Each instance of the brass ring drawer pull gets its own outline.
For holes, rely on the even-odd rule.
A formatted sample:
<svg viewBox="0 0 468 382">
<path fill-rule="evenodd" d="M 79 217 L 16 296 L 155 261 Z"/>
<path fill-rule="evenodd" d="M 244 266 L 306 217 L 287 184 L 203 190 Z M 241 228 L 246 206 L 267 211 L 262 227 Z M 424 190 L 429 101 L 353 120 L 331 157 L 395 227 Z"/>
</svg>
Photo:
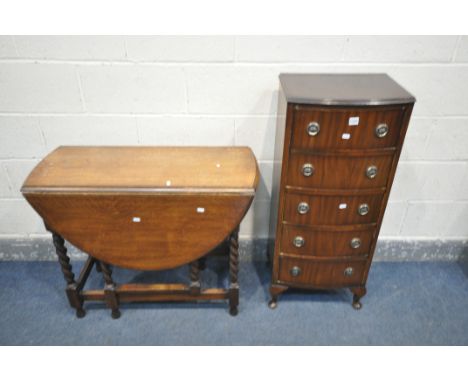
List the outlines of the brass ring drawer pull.
<svg viewBox="0 0 468 382">
<path fill-rule="evenodd" d="M 370 179 L 372 179 L 376 177 L 378 170 L 377 166 L 373 165 L 370 165 L 366 170 L 366 176 Z"/>
<path fill-rule="evenodd" d="M 307 127 L 307 132 L 309 136 L 317 136 L 320 131 L 320 127 L 319 123 L 314 121 L 315 122 L 310 122 L 308 126 Z"/>
<path fill-rule="evenodd" d="M 315 170 L 313 165 L 309 163 L 307 163 L 303 165 L 302 170 L 302 174 L 307 177 L 313 175 L 314 171 Z"/>
<path fill-rule="evenodd" d="M 304 202 L 300 202 L 298 205 L 297 210 L 299 214 L 305 214 L 309 211 L 310 207 L 309 207 L 308 203 Z"/>
<path fill-rule="evenodd" d="M 382 123 L 377 126 L 375 130 L 375 133 L 378 138 L 382 138 L 386 136 L 388 134 L 389 128 L 387 124 L 386 123 Z"/>
<path fill-rule="evenodd" d="M 351 248 L 356 249 L 360 247 L 361 245 L 361 239 L 357 237 L 351 239 L 350 244 Z"/>
<path fill-rule="evenodd" d="M 359 215 L 363 216 L 368 214 L 369 210 L 369 208 L 368 204 L 364 203 L 359 206 L 358 211 Z"/>
<path fill-rule="evenodd" d="M 351 267 L 347 267 L 344 271 L 344 275 L 347 277 L 349 277 L 353 275 L 354 271 L 355 270 Z"/>
<path fill-rule="evenodd" d="M 296 277 L 300 275 L 301 273 L 301 269 L 297 266 L 295 266 L 291 268 L 290 272 L 291 276 Z"/>
<path fill-rule="evenodd" d="M 293 239 L 293 243 L 295 247 L 299 248 L 303 247 L 305 243 L 305 239 L 301 236 L 297 236 Z"/>
</svg>

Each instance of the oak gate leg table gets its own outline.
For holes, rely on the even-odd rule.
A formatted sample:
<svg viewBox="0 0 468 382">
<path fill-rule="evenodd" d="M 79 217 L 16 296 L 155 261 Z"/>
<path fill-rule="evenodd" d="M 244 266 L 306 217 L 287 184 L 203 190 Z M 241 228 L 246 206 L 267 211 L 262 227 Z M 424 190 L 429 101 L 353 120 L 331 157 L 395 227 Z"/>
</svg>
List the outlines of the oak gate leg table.
<svg viewBox="0 0 468 382">
<path fill-rule="evenodd" d="M 71 307 L 75 309 L 77 317 L 85 317 L 84 301 L 105 301 L 115 319 L 120 316 L 119 303 L 126 302 L 229 300 L 230 314 L 236 316 L 239 299 L 238 270 L 238 239 L 239 225 L 251 205 L 258 182 L 258 167 L 252 151 L 246 147 L 67 147 L 58 148 L 47 156 L 34 168 L 22 187 L 23 195 L 44 221 L 47 229 L 52 233 L 53 241 L 66 284 L 66 293 Z M 112 266 L 141 270 L 161 270 L 174 268 L 189 264 L 190 284 L 116 284 L 112 276 Z M 229 243 L 229 288 L 201 289 L 200 270 L 204 268 L 204 255 L 227 239 Z M 65 239 L 89 255 L 79 276 L 75 278 L 65 244 Z M 99 290 L 84 290 L 85 283 L 94 266 L 104 279 L 104 288 Z"/>
</svg>

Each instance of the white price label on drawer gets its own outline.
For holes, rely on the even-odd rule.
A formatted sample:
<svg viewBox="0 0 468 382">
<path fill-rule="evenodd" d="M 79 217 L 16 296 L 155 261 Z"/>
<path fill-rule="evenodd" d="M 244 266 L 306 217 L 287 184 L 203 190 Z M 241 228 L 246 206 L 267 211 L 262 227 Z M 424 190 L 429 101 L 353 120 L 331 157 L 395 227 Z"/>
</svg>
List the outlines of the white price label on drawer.
<svg viewBox="0 0 468 382">
<path fill-rule="evenodd" d="M 357 116 L 355 117 L 350 117 L 348 123 L 349 126 L 355 126 L 359 125 L 359 117 Z"/>
</svg>

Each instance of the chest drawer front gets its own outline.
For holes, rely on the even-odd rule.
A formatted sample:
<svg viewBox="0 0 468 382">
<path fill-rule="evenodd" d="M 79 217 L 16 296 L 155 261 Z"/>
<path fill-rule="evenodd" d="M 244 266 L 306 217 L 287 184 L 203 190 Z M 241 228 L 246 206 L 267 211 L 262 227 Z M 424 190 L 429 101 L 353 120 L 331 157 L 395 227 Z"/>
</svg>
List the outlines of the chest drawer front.
<svg viewBox="0 0 468 382">
<path fill-rule="evenodd" d="M 305 285 L 312 285 L 315 287 L 338 287 L 360 285 L 365 268 L 366 260 L 344 260 L 340 261 L 334 260 L 315 260 L 292 257 L 284 255 L 280 257 L 280 270 L 279 277 L 280 281 L 290 284 Z"/>
<path fill-rule="evenodd" d="M 342 196 L 316 195 L 308 195 L 302 194 L 286 193 L 285 208 L 283 220 L 289 223 L 300 225 L 336 225 L 376 223 L 378 218 L 383 195 L 384 194 Z"/>
<path fill-rule="evenodd" d="M 312 149 L 351 149 L 396 147 L 399 136 L 402 114 L 402 108 L 392 108 L 382 109 L 366 108 L 356 109 L 300 107 L 295 110 L 291 146 L 295 148 Z"/>
<path fill-rule="evenodd" d="M 369 253 L 374 231 L 372 230 L 357 230 L 353 231 L 347 230 L 334 231 L 324 230 L 312 230 L 312 229 L 288 224 L 283 226 L 281 248 L 281 252 L 306 256 L 317 257 L 331 257 L 358 256 L 368 255 Z"/>
<path fill-rule="evenodd" d="M 335 189 L 345 189 L 374 188 L 385 187 L 391 167 L 393 158 L 393 153 L 387 153 L 384 155 L 362 156 L 342 156 L 314 155 L 298 153 L 292 153 L 289 162 L 287 178 L 287 184 L 293 186 L 316 188 Z"/>
</svg>

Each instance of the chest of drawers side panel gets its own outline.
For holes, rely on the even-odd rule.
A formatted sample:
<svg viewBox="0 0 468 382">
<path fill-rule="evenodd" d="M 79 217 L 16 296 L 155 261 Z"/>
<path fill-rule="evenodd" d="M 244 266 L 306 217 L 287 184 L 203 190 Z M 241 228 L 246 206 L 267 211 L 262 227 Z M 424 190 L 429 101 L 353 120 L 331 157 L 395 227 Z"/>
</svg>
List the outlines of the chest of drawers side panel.
<svg viewBox="0 0 468 382">
<path fill-rule="evenodd" d="M 273 276 L 275 280 L 279 265 L 278 259 L 279 253 L 279 244 L 281 240 L 282 231 L 281 226 L 283 218 L 284 208 L 284 199 L 286 176 L 289 155 L 293 118 L 293 105 L 288 103 L 282 89 L 280 87 L 278 103 L 278 111 L 276 131 L 274 155 L 273 179 L 270 214 L 269 237 L 270 241 L 269 252 L 270 257 L 273 262 Z"/>
<path fill-rule="evenodd" d="M 378 219 L 373 241 L 370 248 L 369 255 L 361 283 L 365 286 L 377 243 L 378 238 L 389 197 L 391 189 L 394 179 L 398 163 L 401 153 L 404 141 L 408 127 L 414 104 L 413 102 L 408 104 L 402 105 L 403 110 L 403 116 L 400 128 L 400 134 L 397 143 L 397 149 L 395 153 L 390 171 L 388 177 L 386 190 L 384 194 L 380 209 L 379 217 Z"/>
</svg>

